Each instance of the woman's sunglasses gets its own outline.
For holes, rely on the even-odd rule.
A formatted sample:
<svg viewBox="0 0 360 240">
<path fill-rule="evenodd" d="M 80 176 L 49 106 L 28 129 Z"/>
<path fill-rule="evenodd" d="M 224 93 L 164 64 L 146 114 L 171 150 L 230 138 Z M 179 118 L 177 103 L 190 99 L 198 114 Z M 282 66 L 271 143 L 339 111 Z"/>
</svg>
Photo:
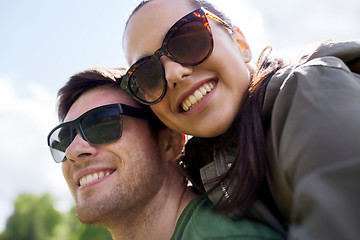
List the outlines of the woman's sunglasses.
<svg viewBox="0 0 360 240">
<path fill-rule="evenodd" d="M 122 134 L 122 115 L 124 115 L 149 120 L 153 119 L 154 117 L 153 113 L 149 110 L 140 109 L 122 104 L 109 104 L 111 105 L 106 105 L 95 108 L 83 114 L 73 121 L 62 123 L 53 129 L 49 134 L 47 139 L 50 150 L 55 162 L 59 163 L 65 160 L 65 151 L 74 139 L 77 134 L 80 133 L 83 139 L 93 145 L 100 145 L 110 143 L 119 140 Z"/>
<path fill-rule="evenodd" d="M 225 26 L 231 31 L 231 27 L 218 17 L 205 9 L 201 8 L 188 14 L 175 23 L 169 30 L 164 39 L 161 47 L 151 56 L 144 57 L 133 64 L 124 76 L 122 81 L 121 86 L 126 92 L 134 97 L 138 101 L 144 104 L 151 105 L 157 103 L 164 97 L 167 87 L 167 82 L 164 75 L 164 70 L 159 58 L 164 55 L 174 61 L 186 66 L 194 66 L 199 64 L 206 60 L 208 56 L 212 53 L 213 47 L 213 38 L 207 16 L 219 22 Z"/>
</svg>

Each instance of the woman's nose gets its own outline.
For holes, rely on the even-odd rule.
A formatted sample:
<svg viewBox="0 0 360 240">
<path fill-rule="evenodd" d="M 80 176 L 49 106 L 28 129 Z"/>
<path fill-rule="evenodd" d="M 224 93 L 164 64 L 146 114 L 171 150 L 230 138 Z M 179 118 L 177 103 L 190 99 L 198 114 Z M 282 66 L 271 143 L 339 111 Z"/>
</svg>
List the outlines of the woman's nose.
<svg viewBox="0 0 360 240">
<path fill-rule="evenodd" d="M 164 69 L 165 75 L 165 77 L 168 83 L 168 87 L 173 89 L 178 84 L 181 82 L 188 76 L 192 73 L 193 69 L 191 66 L 182 65 L 182 64 L 176 62 L 165 56 L 160 57 L 160 61 Z"/>
</svg>

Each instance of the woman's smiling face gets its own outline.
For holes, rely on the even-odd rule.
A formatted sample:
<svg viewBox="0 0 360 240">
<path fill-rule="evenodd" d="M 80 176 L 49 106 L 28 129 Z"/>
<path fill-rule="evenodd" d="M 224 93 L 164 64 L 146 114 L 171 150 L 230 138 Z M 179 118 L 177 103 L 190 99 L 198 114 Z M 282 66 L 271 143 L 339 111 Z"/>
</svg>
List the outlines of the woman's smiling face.
<svg viewBox="0 0 360 240">
<path fill-rule="evenodd" d="M 212 19 L 208 18 L 214 40 L 214 47 L 210 56 L 201 64 L 194 66 L 185 66 L 171 60 L 164 56 L 160 58 L 168 85 L 166 94 L 161 101 L 151 106 L 156 115 L 169 127 L 179 132 L 201 137 L 213 137 L 223 134 L 230 126 L 239 110 L 241 102 L 250 82 L 250 74 L 247 64 L 251 59 L 251 53 L 246 41 L 236 26 L 232 35 L 224 26 Z M 182 17 L 196 9 L 188 0 L 152 0 L 136 11 L 129 20 L 124 36 L 124 47 L 126 56 L 130 65 L 142 58 L 153 54 L 161 45 L 164 38 L 170 27 Z"/>
</svg>

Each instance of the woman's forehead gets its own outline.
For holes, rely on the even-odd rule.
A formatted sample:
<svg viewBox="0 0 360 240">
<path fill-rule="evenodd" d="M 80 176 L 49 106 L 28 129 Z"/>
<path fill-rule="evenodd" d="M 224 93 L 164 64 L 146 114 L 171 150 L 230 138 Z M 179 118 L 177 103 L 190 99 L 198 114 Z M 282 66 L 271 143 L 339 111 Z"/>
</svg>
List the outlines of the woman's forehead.
<svg viewBox="0 0 360 240">
<path fill-rule="evenodd" d="M 160 47 L 163 40 L 170 27 L 174 24 L 181 18 L 195 9 L 188 0 L 152 0 L 140 8 L 135 12 L 133 14 L 129 20 L 124 35 L 124 47 L 126 56 L 129 64 L 132 64 L 140 58 L 151 55 Z"/>
<path fill-rule="evenodd" d="M 130 22 L 134 16 L 141 17 L 141 19 L 148 20 L 148 21 L 153 20 L 160 20 L 163 24 L 167 23 L 171 26 L 178 20 L 185 15 L 195 9 L 193 5 L 190 0 L 151 0 L 145 4 L 136 11 L 133 14 L 129 21 Z"/>
</svg>

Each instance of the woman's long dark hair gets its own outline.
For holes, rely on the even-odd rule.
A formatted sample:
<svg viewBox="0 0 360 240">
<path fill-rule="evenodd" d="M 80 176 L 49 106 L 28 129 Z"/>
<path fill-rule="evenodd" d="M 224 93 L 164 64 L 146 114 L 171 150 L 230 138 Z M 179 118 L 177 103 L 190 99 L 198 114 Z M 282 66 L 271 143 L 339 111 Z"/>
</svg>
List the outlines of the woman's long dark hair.
<svg viewBox="0 0 360 240">
<path fill-rule="evenodd" d="M 268 57 L 271 48 L 267 47 L 260 56 L 250 84 L 238 113 L 231 126 L 226 133 L 218 137 L 207 139 L 212 147 L 209 151 L 216 150 L 220 150 L 230 144 L 235 142 L 237 146 L 237 154 L 229 171 L 218 179 L 218 185 L 226 178 L 230 180 L 230 185 L 232 185 L 233 192 L 225 202 L 217 206 L 219 210 L 229 213 L 235 211 L 244 211 L 260 193 L 266 181 L 266 175 L 270 164 L 266 152 L 266 141 L 265 134 L 268 127 L 268 119 L 263 119 L 262 112 L 264 97 L 267 85 L 274 74 L 283 66 L 283 61 L 276 59 L 271 61 Z M 203 0 L 188 0 L 193 4 L 195 8 L 203 7 L 221 18 L 230 26 L 232 26 L 231 20 L 220 11 L 212 4 Z M 130 16 L 144 5 L 151 0 L 144 0 L 136 7 Z"/>
</svg>

